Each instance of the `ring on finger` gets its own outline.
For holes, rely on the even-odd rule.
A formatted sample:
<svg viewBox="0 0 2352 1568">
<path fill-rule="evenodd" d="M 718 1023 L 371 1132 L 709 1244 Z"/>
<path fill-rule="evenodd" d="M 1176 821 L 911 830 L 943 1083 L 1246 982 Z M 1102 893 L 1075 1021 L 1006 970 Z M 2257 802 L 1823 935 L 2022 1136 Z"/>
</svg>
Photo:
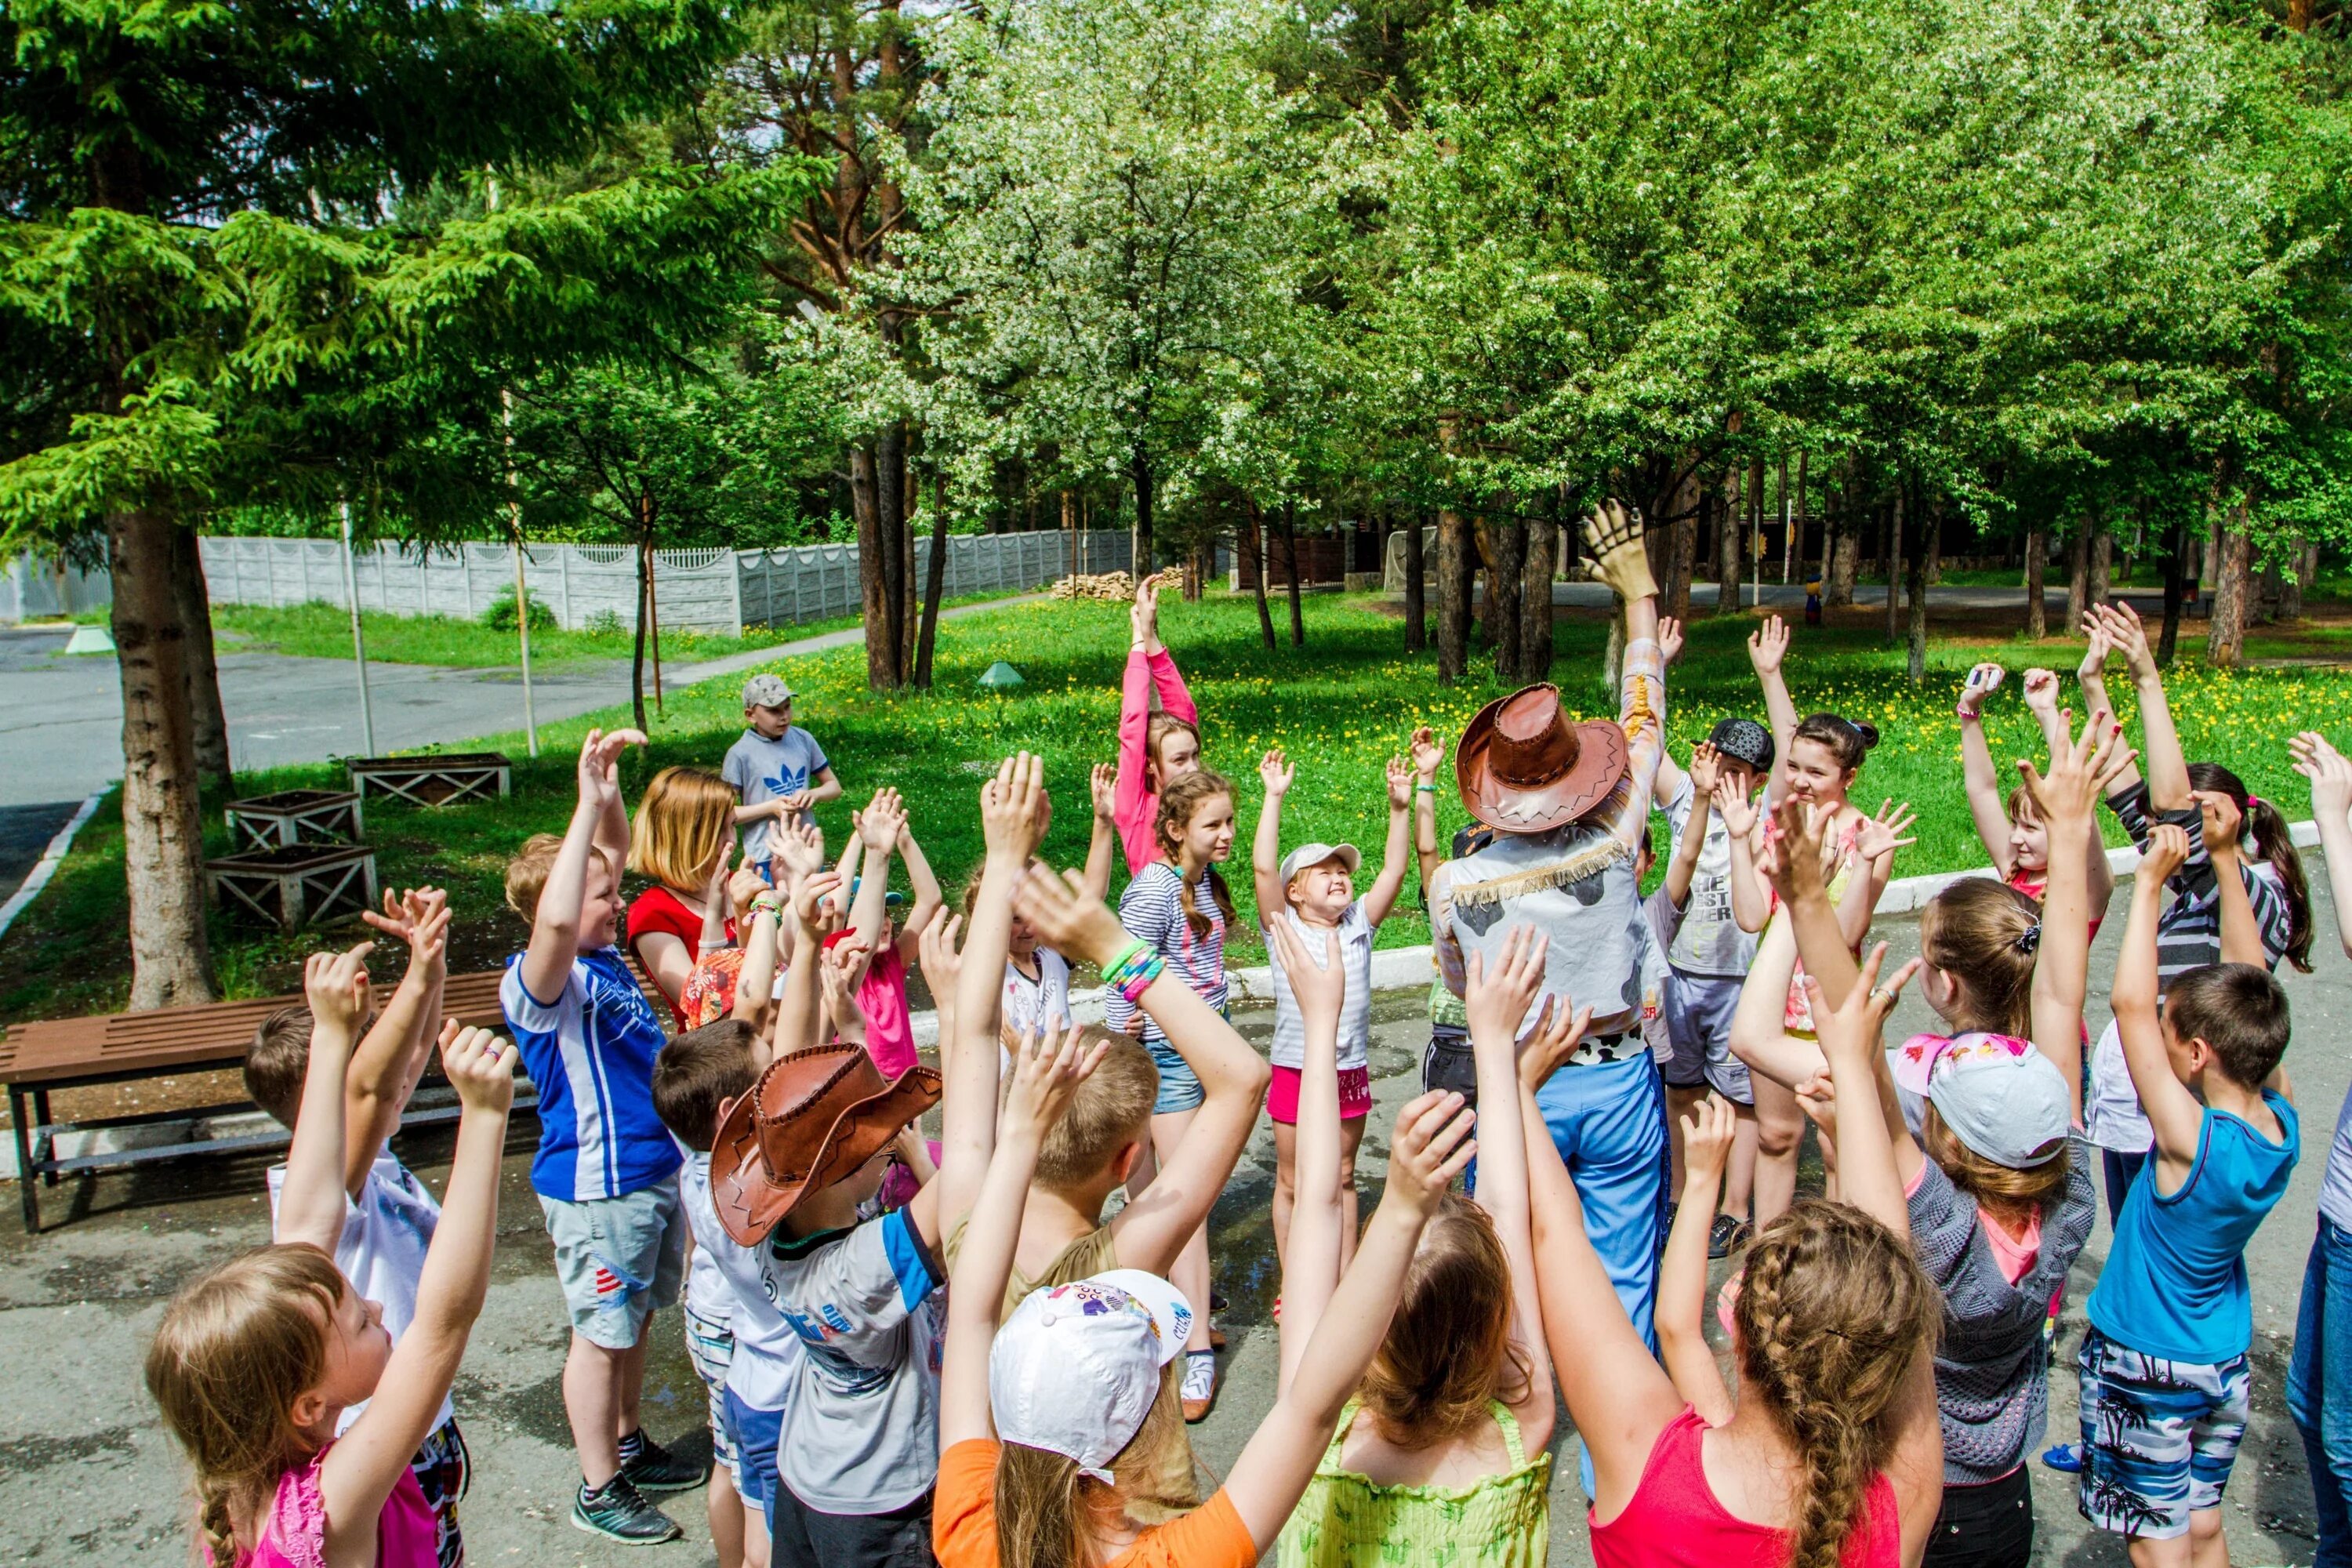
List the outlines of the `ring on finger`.
<svg viewBox="0 0 2352 1568">
<path fill-rule="evenodd" d="M 1895 993 L 1885 985 L 1873 986 L 1869 994 L 1872 998 L 1892 1005 L 1895 999 Z"/>
</svg>

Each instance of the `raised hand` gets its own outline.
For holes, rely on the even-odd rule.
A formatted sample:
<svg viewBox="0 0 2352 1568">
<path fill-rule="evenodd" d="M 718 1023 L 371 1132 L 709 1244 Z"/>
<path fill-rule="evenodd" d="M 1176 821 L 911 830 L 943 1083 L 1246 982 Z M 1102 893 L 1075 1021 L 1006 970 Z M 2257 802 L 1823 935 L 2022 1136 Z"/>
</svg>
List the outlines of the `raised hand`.
<svg viewBox="0 0 2352 1568">
<path fill-rule="evenodd" d="M 445 1074 L 458 1096 L 465 1112 L 504 1114 L 512 1108 L 513 1075 L 518 1054 L 515 1045 L 485 1028 L 460 1026 L 453 1017 L 445 1021 L 438 1042 Z"/>
<path fill-rule="evenodd" d="M 1014 888 L 1014 910 L 1037 931 L 1041 943 L 1066 955 L 1103 965 L 1116 959 L 1130 939 L 1116 915 L 1098 900 L 1085 896 L 1076 873 L 1061 876 L 1041 865 L 1032 865 Z"/>
<path fill-rule="evenodd" d="M 2130 765 L 2137 754 L 2124 736 L 2121 724 L 2102 712 L 2091 715 L 2079 737 L 2069 746 L 2053 750 L 2046 776 L 2028 759 L 2019 759 L 2018 770 L 2049 822 L 2089 822 L 2101 794 L 2117 774 Z M 2072 733 L 2072 711 L 2060 715 L 2065 732 Z"/>
<path fill-rule="evenodd" d="M 1424 725 L 1415 729 L 1410 741 L 1414 770 L 1420 782 L 1433 782 L 1443 764 L 1444 753 L 1432 729 Z"/>
<path fill-rule="evenodd" d="M 1414 778 L 1412 767 L 1403 756 L 1392 755 L 1388 761 L 1386 768 L 1387 798 L 1391 811 L 1402 811 L 1410 808 L 1412 803 Z"/>
<path fill-rule="evenodd" d="M 1776 614 L 1768 616 L 1757 630 L 1748 636 L 1747 645 L 1752 668 L 1760 678 L 1771 676 L 1780 672 L 1791 636 L 1787 626 Z"/>
<path fill-rule="evenodd" d="M 2055 672 L 2047 668 L 2032 668 L 2025 670 L 2021 690 L 2024 702 L 2028 709 L 2038 715 L 2054 711 L 2058 701 L 2059 681 Z"/>
<path fill-rule="evenodd" d="M 1759 816 L 1755 803 L 1728 776 L 1718 780 L 1709 797 L 1714 810 L 1723 822 L 1727 832 L 1736 837 L 1746 838 L 1751 835 Z"/>
<path fill-rule="evenodd" d="M 1470 1136 L 1476 1117 L 1459 1093 L 1435 1090 L 1412 1100 L 1400 1109 L 1391 1136 L 1387 1193 L 1425 1218 L 1433 1213 L 1451 1184 L 1475 1153 L 1475 1139 Z"/>
<path fill-rule="evenodd" d="M 372 942 L 363 942 L 342 952 L 325 952 L 310 953 L 306 961 L 304 990 L 314 1020 L 341 1028 L 347 1037 L 353 1037 L 372 1008 L 371 983 L 364 963 L 376 945 Z"/>
<path fill-rule="evenodd" d="M 853 812 L 853 823 L 862 843 L 868 849 L 887 853 L 895 850 L 907 819 L 898 791 L 885 785 L 877 790 L 863 812 Z"/>
<path fill-rule="evenodd" d="M 856 996 L 875 953 L 863 936 L 853 930 L 830 936 L 820 948 L 819 975 L 824 1004 L 839 1033 L 847 1036 L 856 1033 L 862 1037 L 863 1014 Z"/>
<path fill-rule="evenodd" d="M 1827 811 L 1817 813 L 1810 804 L 1792 795 L 1782 799 L 1772 813 L 1777 833 L 1777 854 L 1769 857 L 1770 868 L 1768 878 L 1785 903 L 1795 903 L 1799 895 L 1823 888 Z M 1765 867 L 1767 858 L 1759 857 L 1759 870 Z"/>
<path fill-rule="evenodd" d="M 1335 1029 L 1345 1005 L 1345 965 L 1337 959 L 1334 932 L 1328 931 L 1315 932 L 1313 948 L 1288 918 L 1276 917 L 1266 926 L 1269 941 L 1304 1020 L 1329 1023 Z"/>
<path fill-rule="evenodd" d="M 1883 942 L 1874 945 L 1862 965 L 1860 982 L 1850 989 L 1843 1004 L 1834 1009 L 1828 1007 L 1817 977 L 1808 973 L 1805 982 L 1819 1041 L 1835 1073 L 1859 1065 L 1860 1071 L 1872 1072 L 1871 1054 L 1881 1048 L 1884 1023 L 1895 1008 L 1902 988 L 1923 963 L 1916 956 L 1904 963 L 1888 983 L 1879 981 L 1887 949 Z"/>
<path fill-rule="evenodd" d="M 2294 770 L 2309 782 L 2315 818 L 2341 821 L 2352 813 L 2352 760 L 2348 760 L 2318 731 L 2303 731 L 2288 742 Z"/>
<path fill-rule="evenodd" d="M 1590 1005 L 1575 1006 L 1567 998 L 1547 997 L 1543 1013 L 1532 1033 L 1519 1045 L 1518 1071 L 1522 1085 L 1534 1093 L 1575 1053 L 1586 1033 L 1593 1012 Z"/>
<path fill-rule="evenodd" d="M 773 891 L 756 868 L 748 864 L 734 872 L 728 880 L 726 893 L 730 905 L 740 918 L 748 916 L 754 900 L 766 893 Z"/>
<path fill-rule="evenodd" d="M 1258 771 L 1267 796 L 1278 798 L 1286 795 L 1295 779 L 1296 768 L 1287 763 L 1284 751 L 1278 748 L 1266 751 L 1258 766 Z"/>
<path fill-rule="evenodd" d="M 1685 1170 L 1685 1192 L 1703 1189 L 1711 1206 L 1736 1139 L 1738 1120 L 1729 1101 L 1711 1092 L 1695 1104 L 1690 1114 L 1682 1118 Z"/>
<path fill-rule="evenodd" d="M 1062 1120 L 1080 1086 L 1106 1056 L 1111 1041 L 1107 1036 L 1089 1043 L 1081 1028 L 1074 1024 L 1057 1034 L 1053 1029 L 1024 1035 L 1016 1050 L 1003 1114 L 1004 1133 L 1040 1139 Z"/>
<path fill-rule="evenodd" d="M 579 799 L 601 808 L 619 799 L 618 768 L 620 755 L 630 745 L 645 745 L 647 738 L 642 731 L 627 729 L 606 731 L 593 728 L 584 738 L 578 760 Z"/>
<path fill-rule="evenodd" d="M 1917 838 L 1907 832 L 1916 823 L 1917 816 L 1907 802 L 1897 804 L 1890 797 L 1885 799 L 1879 813 L 1874 816 L 1865 816 L 1858 826 L 1855 847 L 1858 857 L 1874 860 L 1892 855 L 1895 849 L 1916 844 Z"/>
<path fill-rule="evenodd" d="M 2139 618 L 2127 604 L 2114 603 L 2090 605 L 2085 618 L 2105 637 L 2114 650 L 2122 655 L 2135 681 L 2156 677 L 2159 674 Z"/>
<path fill-rule="evenodd" d="M 963 921 L 942 905 L 918 934 L 919 964 L 928 987 L 934 997 L 952 997 L 956 992 L 962 964 L 959 943 Z"/>
<path fill-rule="evenodd" d="M 1721 775 L 1719 753 L 1710 742 L 1701 742 L 1694 749 L 1690 764 L 1687 770 L 1696 795 L 1712 798 Z"/>
<path fill-rule="evenodd" d="M 1134 601 L 1130 607 L 1131 636 L 1134 642 L 1147 647 L 1158 640 L 1157 612 L 1159 580 L 1156 574 L 1142 576 L 1137 583 Z"/>
<path fill-rule="evenodd" d="M 1958 708 L 1963 714 L 1977 715 L 1981 713 L 1984 702 L 2000 686 L 2007 673 L 2001 665 L 1986 660 L 1974 666 L 1969 670 L 1958 701 Z"/>
<path fill-rule="evenodd" d="M 802 878 L 793 889 L 793 907 L 799 923 L 812 931 L 824 931 L 830 929 L 829 923 L 837 911 L 837 901 L 834 896 L 843 889 L 843 879 L 837 870 L 823 869 Z"/>
<path fill-rule="evenodd" d="M 414 946 L 417 929 L 435 910 L 446 908 L 447 895 L 445 889 L 432 886 L 401 890 L 396 896 L 389 887 L 383 891 L 383 911 L 362 910 L 362 919 L 372 927 Z"/>
<path fill-rule="evenodd" d="M 995 775 L 981 787 L 981 806 L 983 833 L 990 858 L 1022 864 L 1034 856 L 1043 836 L 1044 806 L 1043 760 L 1024 751 L 1002 763 Z"/>
<path fill-rule="evenodd" d="M 2185 828 L 2174 824 L 2155 825 L 2151 829 L 2136 874 L 2159 882 L 2168 880 L 2185 863 L 2189 854 L 2189 842 Z"/>
<path fill-rule="evenodd" d="M 1114 764 L 1097 763 L 1092 767 L 1089 777 L 1089 790 L 1093 812 L 1097 820 L 1114 821 L 1116 809 L 1117 768 Z"/>
<path fill-rule="evenodd" d="M 1663 664 L 1669 668 L 1677 661 L 1685 646 L 1686 635 L 1685 624 L 1675 617 L 1662 616 L 1659 622 L 1657 637 Z"/>
<path fill-rule="evenodd" d="M 2234 855 L 2240 847 L 2242 830 L 2242 814 L 2232 798 L 2221 791 L 2193 790 L 2190 796 L 2201 808 L 2204 844 L 2209 852 L 2218 856 Z"/>
<path fill-rule="evenodd" d="M 1482 956 L 1475 952 L 1469 956 L 1465 987 L 1465 1006 L 1471 1030 L 1476 1034 L 1495 1034 L 1516 1041 L 1520 1024 L 1533 1005 L 1545 980 L 1549 936 L 1527 921 L 1515 923 L 1491 973 L 1486 969 Z"/>
<path fill-rule="evenodd" d="M 2087 641 L 2086 649 L 2076 669 L 2077 682 L 2088 686 L 2103 682 L 2105 663 L 2114 645 L 2096 618 L 2086 616 L 2084 629 Z"/>
<path fill-rule="evenodd" d="M 823 869 L 826 864 L 823 831 L 813 820 L 794 824 L 782 824 L 770 829 L 768 845 L 772 859 L 782 859 L 788 881 L 803 879 Z"/>
<path fill-rule="evenodd" d="M 1643 524 L 1639 511 L 1612 498 L 1590 515 L 1583 527 L 1583 537 L 1604 581 L 1628 602 L 1657 593 L 1643 544 Z"/>
</svg>

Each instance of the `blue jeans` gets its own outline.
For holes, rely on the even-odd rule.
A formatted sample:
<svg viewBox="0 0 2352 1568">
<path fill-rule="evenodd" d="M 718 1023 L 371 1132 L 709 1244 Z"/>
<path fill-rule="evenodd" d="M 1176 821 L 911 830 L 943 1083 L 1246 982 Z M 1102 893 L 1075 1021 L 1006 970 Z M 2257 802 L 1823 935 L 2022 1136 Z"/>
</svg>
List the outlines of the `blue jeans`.
<svg viewBox="0 0 2352 1568">
<path fill-rule="evenodd" d="M 2318 1529 L 2317 1568 L 2346 1568 L 2352 1563 L 2352 1234 L 2322 1216 L 2308 1259 L 2287 1386 L 2287 1407 L 2306 1452 Z"/>
<path fill-rule="evenodd" d="M 1659 1264 L 1664 1237 L 1668 1151 L 1664 1094 L 1657 1067 L 1645 1050 L 1625 1060 L 1561 1068 L 1538 1091 L 1537 1104 L 1570 1173 L 1584 1211 L 1587 1232 L 1633 1326 L 1654 1353 L 1656 1347 L 1654 1311 Z"/>
</svg>

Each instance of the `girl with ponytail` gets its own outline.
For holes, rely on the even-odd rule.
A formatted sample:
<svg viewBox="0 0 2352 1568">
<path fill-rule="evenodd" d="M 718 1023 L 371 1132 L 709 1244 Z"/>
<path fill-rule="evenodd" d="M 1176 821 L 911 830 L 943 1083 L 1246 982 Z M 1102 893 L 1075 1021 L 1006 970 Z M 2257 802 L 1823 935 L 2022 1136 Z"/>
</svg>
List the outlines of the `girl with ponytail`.
<svg viewBox="0 0 2352 1568">
<path fill-rule="evenodd" d="M 1139 872 L 1120 898 L 1119 917 L 1126 930 L 1213 1009 L 1223 1015 L 1230 1007 L 1223 952 L 1234 906 L 1216 865 L 1231 857 L 1235 838 L 1234 787 L 1218 773 L 1198 769 L 1172 779 L 1160 792 L 1152 837 L 1159 855 Z M 1105 989 L 1105 1019 L 1111 1028 L 1140 1037 L 1159 1070 L 1159 1093 L 1152 1111 L 1150 1145 L 1128 1183 L 1130 1198 L 1140 1194 L 1181 1140 L 1206 1095 L 1198 1078 L 1149 1016 L 1114 987 Z M 1193 1315 L 1183 1380 L 1184 1414 L 1189 1421 L 1205 1418 L 1215 1395 L 1214 1335 L 1206 1310 Z M 1188 1300 L 1205 1307 L 1210 1300 L 1210 1264 L 1205 1226 L 1186 1244 L 1169 1277 Z"/>
</svg>

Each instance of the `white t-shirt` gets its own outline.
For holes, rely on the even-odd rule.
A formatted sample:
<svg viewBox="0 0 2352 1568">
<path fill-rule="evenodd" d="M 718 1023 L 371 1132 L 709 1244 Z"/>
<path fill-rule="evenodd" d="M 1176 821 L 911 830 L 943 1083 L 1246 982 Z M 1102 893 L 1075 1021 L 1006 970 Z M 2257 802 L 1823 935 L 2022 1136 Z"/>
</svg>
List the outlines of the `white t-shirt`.
<svg viewBox="0 0 2352 1568">
<path fill-rule="evenodd" d="M 2153 1129 L 2145 1115 L 2122 1048 L 2118 1026 L 2111 1016 L 2093 1048 L 2086 1097 L 2084 1137 L 2094 1146 L 2121 1153 L 2144 1153 L 2153 1146 Z"/>
<path fill-rule="evenodd" d="M 440 1207 L 411 1171 L 388 1150 L 381 1152 L 366 1178 L 357 1201 L 346 1194 L 344 1226 L 334 1249 L 334 1263 L 360 1297 L 381 1305 L 385 1330 L 395 1345 L 413 1320 L 423 1264 L 440 1215 Z M 270 1167 L 266 1176 L 274 1236 L 287 1168 L 281 1164 Z M 350 1429 L 365 1409 L 365 1402 L 348 1407 L 338 1419 L 338 1436 Z M 453 1405 L 446 1395 L 435 1422 L 437 1427 L 454 1418 Z"/>
<path fill-rule="evenodd" d="M 1002 1026 L 1017 1038 L 1033 1028 L 1066 1027 L 1070 1021 L 1069 969 L 1066 960 L 1055 951 L 1039 945 L 1033 955 L 1039 973 L 1034 980 L 1024 974 L 1009 956 L 1006 960 L 1002 1004 Z"/>
<path fill-rule="evenodd" d="M 725 1385 L 747 1406 L 759 1412 L 785 1410 L 803 1352 L 799 1340 L 767 1297 L 756 1248 L 739 1245 L 722 1227 L 710 1194 L 708 1152 L 689 1152 L 680 1173 L 681 1203 L 695 1241 L 694 1260 L 688 1280 L 688 1300 L 697 1311 L 730 1323 L 735 1341 Z M 708 1310 L 695 1296 L 697 1272 L 707 1268 L 717 1282 L 716 1312 Z"/>
<path fill-rule="evenodd" d="M 1675 967 L 1685 974 L 1729 978 L 1744 976 L 1752 964 L 1759 944 L 1759 934 L 1742 931 L 1732 914 L 1730 877 L 1731 855 L 1729 835 L 1719 814 L 1710 811 L 1682 921 L 1665 955 Z M 1685 773 L 1677 793 L 1665 807 L 1676 846 L 1685 835 L 1694 805 L 1695 785 Z"/>
<path fill-rule="evenodd" d="M 1346 985 L 1338 1034 L 1337 1067 L 1342 1071 L 1367 1068 L 1369 1058 L 1370 967 L 1375 931 L 1360 897 L 1345 910 L 1333 934 L 1338 961 L 1345 967 Z M 1276 1004 L 1276 1022 L 1269 1055 L 1272 1065 L 1297 1071 L 1302 1066 L 1305 1042 L 1303 1019 L 1280 957 L 1269 940 L 1267 947 Z M 1313 962 L 1321 950 L 1328 932 L 1300 921 L 1295 910 L 1285 908 L 1278 918 L 1287 918 Z"/>
<path fill-rule="evenodd" d="M 685 1286 L 685 1309 L 707 1322 L 723 1327 L 732 1324 L 733 1293 L 717 1262 L 712 1248 L 703 1244 L 701 1228 L 691 1222 L 698 1193 L 704 1204 L 709 1203 L 709 1152 L 693 1151 L 682 1142 L 678 1144 L 686 1162 L 680 1170 L 680 1187 L 695 1244 L 690 1252 Z"/>
</svg>

